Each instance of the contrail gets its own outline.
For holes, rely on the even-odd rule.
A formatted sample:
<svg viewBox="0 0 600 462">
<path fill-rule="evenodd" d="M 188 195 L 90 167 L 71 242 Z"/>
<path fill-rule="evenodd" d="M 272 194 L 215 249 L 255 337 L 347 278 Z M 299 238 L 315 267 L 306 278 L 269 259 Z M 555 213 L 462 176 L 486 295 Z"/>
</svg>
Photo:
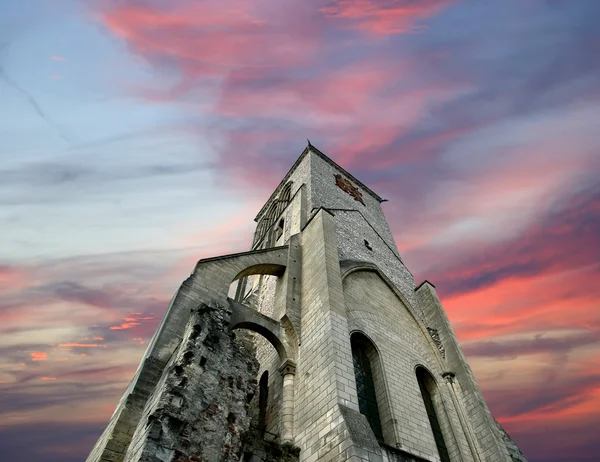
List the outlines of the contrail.
<svg viewBox="0 0 600 462">
<path fill-rule="evenodd" d="M 10 78 L 1 63 L 0 66 L 0 79 L 4 81 L 9 86 L 22 95 L 25 99 L 38 115 L 38 116 L 44 120 L 47 125 L 57 132 L 60 137 L 72 147 L 73 147 L 73 143 L 57 124 L 48 116 L 34 97 L 29 92 L 24 89 L 16 82 Z M 0 46 L 0 55 L 9 44 L 8 41 Z"/>
</svg>

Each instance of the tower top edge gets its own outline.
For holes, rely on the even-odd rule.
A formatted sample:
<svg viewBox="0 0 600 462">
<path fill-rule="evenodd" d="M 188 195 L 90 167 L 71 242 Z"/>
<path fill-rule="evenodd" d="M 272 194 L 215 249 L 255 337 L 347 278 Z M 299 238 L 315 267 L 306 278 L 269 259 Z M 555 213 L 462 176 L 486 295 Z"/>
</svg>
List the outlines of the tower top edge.
<svg viewBox="0 0 600 462">
<path fill-rule="evenodd" d="M 339 171 L 349 179 L 363 189 L 380 203 L 387 201 L 387 199 L 383 199 L 359 180 L 329 157 L 309 142 L 308 144 L 272 193 L 254 218 L 254 221 L 258 221 L 258 218 L 263 214 L 274 197 L 276 197 L 279 192 L 287 182 L 289 178 L 299 165 L 310 152 L 316 155 Z"/>
</svg>

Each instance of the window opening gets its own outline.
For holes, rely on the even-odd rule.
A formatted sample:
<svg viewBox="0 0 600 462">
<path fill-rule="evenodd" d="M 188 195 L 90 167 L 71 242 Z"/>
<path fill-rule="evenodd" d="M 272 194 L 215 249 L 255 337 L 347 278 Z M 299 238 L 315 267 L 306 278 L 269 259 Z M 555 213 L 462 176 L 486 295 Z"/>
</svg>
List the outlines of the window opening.
<svg viewBox="0 0 600 462">
<path fill-rule="evenodd" d="M 376 437 L 379 441 L 383 441 L 383 434 L 382 429 L 371 366 L 369 359 L 367 355 L 366 345 L 359 339 L 354 334 L 351 339 L 352 354 L 359 406 L 359 410 L 367 419 Z"/>
<path fill-rule="evenodd" d="M 267 421 L 267 416 L 268 394 L 268 371 L 265 371 L 262 375 L 259 384 L 259 406 L 258 429 L 262 432 L 266 431 Z"/>
<path fill-rule="evenodd" d="M 422 397 L 426 410 L 434 438 L 440 458 L 442 462 L 450 462 L 448 451 L 444 441 L 442 432 L 431 395 L 426 383 L 426 380 L 433 382 L 433 379 L 427 377 L 428 373 L 421 368 L 417 372 L 417 377 Z"/>
<path fill-rule="evenodd" d="M 281 219 L 278 224 L 278 226 L 276 232 L 276 241 L 283 235 L 284 229 L 284 219 Z"/>
</svg>

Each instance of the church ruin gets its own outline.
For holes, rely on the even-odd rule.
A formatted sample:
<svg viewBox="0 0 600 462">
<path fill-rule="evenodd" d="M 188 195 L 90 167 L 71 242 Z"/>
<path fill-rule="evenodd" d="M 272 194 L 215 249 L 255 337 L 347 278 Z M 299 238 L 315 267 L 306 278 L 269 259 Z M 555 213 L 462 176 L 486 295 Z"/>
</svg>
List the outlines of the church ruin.
<svg viewBox="0 0 600 462">
<path fill-rule="evenodd" d="M 526 462 L 520 450 L 491 415 L 431 282 L 416 284 L 399 253 L 380 205 L 384 200 L 317 149 L 309 144 L 257 215 L 257 225 L 251 251 L 200 260 L 175 295 L 134 376 L 87 462 L 231 462 L 235 461 L 366 462 Z M 230 294 L 230 284 L 236 280 L 238 288 Z"/>
</svg>

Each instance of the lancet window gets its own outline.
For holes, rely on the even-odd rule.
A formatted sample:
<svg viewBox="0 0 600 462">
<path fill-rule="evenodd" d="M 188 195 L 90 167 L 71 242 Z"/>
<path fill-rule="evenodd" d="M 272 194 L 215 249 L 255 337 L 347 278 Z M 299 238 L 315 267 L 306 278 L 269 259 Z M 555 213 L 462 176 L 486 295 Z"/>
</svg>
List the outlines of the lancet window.
<svg viewBox="0 0 600 462">
<path fill-rule="evenodd" d="M 376 350 L 369 340 L 361 334 L 356 333 L 351 336 L 351 344 L 353 361 L 359 407 L 359 411 L 366 417 L 377 439 L 383 442 L 383 434 L 374 378 L 372 361 L 373 357 L 373 352 L 376 356 Z"/>
<path fill-rule="evenodd" d="M 429 373 L 424 368 L 419 367 L 416 372 L 421 393 L 429 421 L 441 462 L 450 462 L 449 454 L 444 440 L 435 405 L 432 395 L 436 390 L 436 386 L 435 382 Z"/>
</svg>

